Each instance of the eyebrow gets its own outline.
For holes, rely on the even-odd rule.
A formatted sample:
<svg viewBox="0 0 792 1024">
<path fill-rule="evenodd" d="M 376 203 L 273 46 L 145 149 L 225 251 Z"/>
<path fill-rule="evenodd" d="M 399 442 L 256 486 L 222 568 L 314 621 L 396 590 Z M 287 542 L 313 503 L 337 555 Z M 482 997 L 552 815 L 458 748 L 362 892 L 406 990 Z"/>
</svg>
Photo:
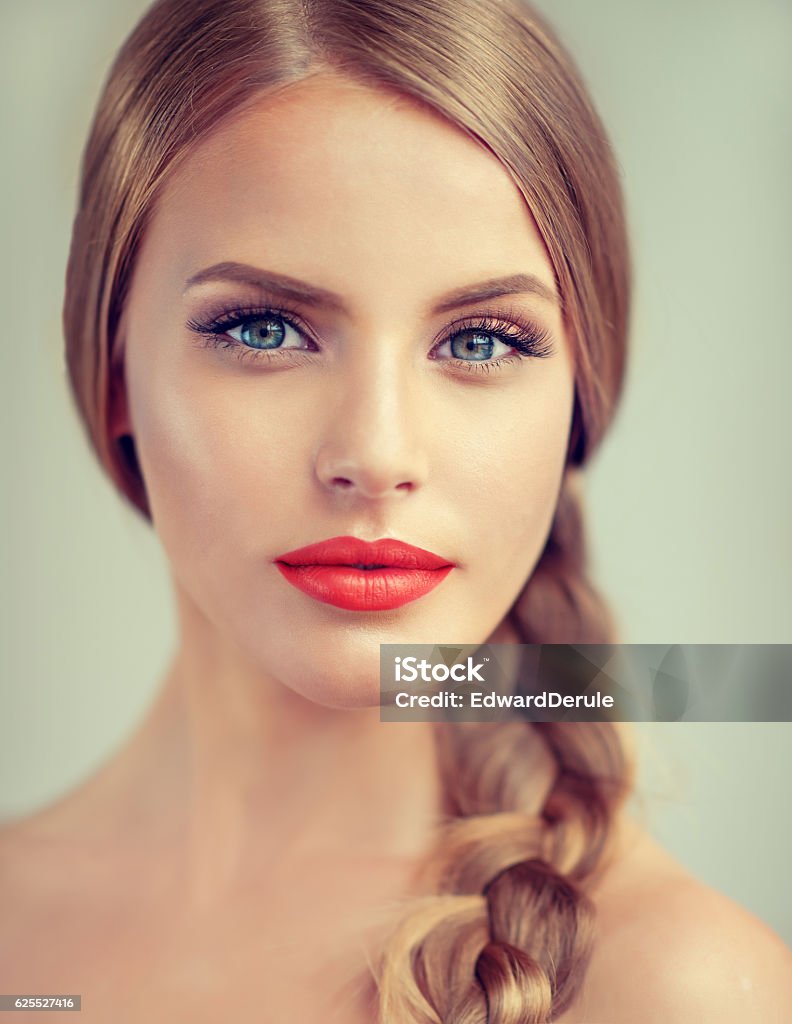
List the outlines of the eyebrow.
<svg viewBox="0 0 792 1024">
<path fill-rule="evenodd" d="M 184 292 L 201 284 L 211 281 L 230 281 L 248 285 L 312 307 L 323 307 L 344 314 L 348 312 L 343 299 L 334 292 L 312 285 L 292 277 L 237 262 L 221 262 L 208 267 L 191 276 L 186 282 Z M 555 306 L 560 306 L 558 294 L 534 274 L 516 273 L 511 275 L 490 279 L 453 290 L 439 299 L 431 311 L 435 314 L 445 312 L 458 307 L 506 295 L 521 294 L 532 294 Z"/>
</svg>

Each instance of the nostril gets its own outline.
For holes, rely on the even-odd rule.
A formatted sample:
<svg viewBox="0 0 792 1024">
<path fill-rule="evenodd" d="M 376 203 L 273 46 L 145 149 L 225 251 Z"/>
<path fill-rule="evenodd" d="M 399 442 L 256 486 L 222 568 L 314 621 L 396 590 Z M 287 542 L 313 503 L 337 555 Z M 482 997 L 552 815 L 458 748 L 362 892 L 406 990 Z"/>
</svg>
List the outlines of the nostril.
<svg viewBox="0 0 792 1024">
<path fill-rule="evenodd" d="M 346 489 L 353 485 L 349 479 L 340 477 L 334 477 L 332 482 L 334 485 L 338 485 Z"/>
</svg>

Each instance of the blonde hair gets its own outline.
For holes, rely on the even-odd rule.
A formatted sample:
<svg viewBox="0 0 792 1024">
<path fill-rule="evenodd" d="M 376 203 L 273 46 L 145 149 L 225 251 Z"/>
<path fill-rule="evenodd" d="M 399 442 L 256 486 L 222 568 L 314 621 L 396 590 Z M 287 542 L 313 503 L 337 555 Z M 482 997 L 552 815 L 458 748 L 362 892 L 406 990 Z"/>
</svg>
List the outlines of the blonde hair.
<svg viewBox="0 0 792 1024">
<path fill-rule="evenodd" d="M 101 465 L 133 507 L 151 519 L 132 437 L 113 439 L 108 425 L 121 382 L 119 324 L 140 242 L 164 182 L 200 141 L 240 108 L 325 68 L 375 88 L 393 89 L 429 104 L 497 157 L 522 193 L 548 250 L 575 364 L 575 400 L 564 475 L 554 520 L 538 564 L 506 618 L 523 643 L 606 643 L 616 639 L 607 608 L 586 576 L 585 541 L 575 472 L 591 458 L 614 414 L 624 378 L 630 290 L 629 252 L 619 174 L 606 134 L 572 59 L 544 19 L 522 0 L 160 0 L 152 5 L 121 48 L 104 85 L 83 157 L 80 191 L 68 265 L 63 316 L 69 378 L 86 434 Z M 428 893 L 410 905 L 375 966 L 381 1019 L 388 1024 L 528 1024 L 555 1020 L 576 997 L 591 949 L 594 908 L 587 891 L 603 867 L 616 815 L 632 786 L 632 767 L 611 723 L 451 723 L 438 732 L 438 762 L 449 812 L 422 870 Z M 540 790 L 532 759 L 538 743 L 553 765 Z"/>
</svg>

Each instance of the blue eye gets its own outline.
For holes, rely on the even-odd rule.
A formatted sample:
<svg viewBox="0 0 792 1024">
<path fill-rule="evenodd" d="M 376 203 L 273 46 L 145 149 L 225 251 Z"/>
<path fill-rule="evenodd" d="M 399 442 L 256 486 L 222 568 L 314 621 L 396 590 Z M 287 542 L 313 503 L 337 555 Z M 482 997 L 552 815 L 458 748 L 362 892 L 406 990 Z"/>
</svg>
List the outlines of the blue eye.
<svg viewBox="0 0 792 1024">
<path fill-rule="evenodd" d="M 252 349 L 267 350 L 274 349 L 300 347 L 300 345 L 289 345 L 283 343 L 287 338 L 287 332 L 291 331 L 296 336 L 298 343 L 302 340 L 296 330 L 281 316 L 274 314 L 248 319 L 227 331 L 228 336 Z M 234 332 L 238 332 L 239 337 L 235 337 Z"/>
<path fill-rule="evenodd" d="M 508 355 L 509 347 L 498 340 L 490 333 L 469 329 L 458 332 L 448 339 L 451 355 L 459 359 L 475 361 L 483 361 L 491 359 L 496 345 L 500 345 L 505 351 L 501 354 Z"/>
<path fill-rule="evenodd" d="M 548 330 L 522 318 L 516 313 L 505 312 L 464 321 L 437 346 L 432 355 L 470 373 L 486 374 L 506 368 L 528 358 L 545 358 L 552 355 L 555 349 Z"/>
<path fill-rule="evenodd" d="M 229 349 L 235 358 L 256 361 L 273 369 L 303 364 L 312 364 L 322 350 L 313 339 L 310 330 L 296 314 L 271 307 L 249 310 L 231 310 L 205 322 L 189 320 L 186 326 L 200 337 L 204 345 Z M 539 359 L 553 355 L 555 348 L 549 331 L 514 313 L 507 312 L 466 320 L 456 325 L 427 355 L 430 359 L 448 363 L 449 367 L 484 374 L 496 371 L 530 358 Z M 292 352 L 289 357 L 276 355 L 283 350 Z"/>
</svg>

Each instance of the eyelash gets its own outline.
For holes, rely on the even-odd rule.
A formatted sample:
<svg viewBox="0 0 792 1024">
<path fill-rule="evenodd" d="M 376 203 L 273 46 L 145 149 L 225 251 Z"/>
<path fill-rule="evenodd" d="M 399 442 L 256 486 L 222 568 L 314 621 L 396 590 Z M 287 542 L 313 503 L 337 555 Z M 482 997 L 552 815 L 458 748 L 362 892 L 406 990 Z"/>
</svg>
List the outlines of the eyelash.
<svg viewBox="0 0 792 1024">
<path fill-rule="evenodd" d="M 466 360 L 451 356 L 440 361 L 460 366 L 471 373 L 485 374 L 501 369 L 504 365 L 526 358 L 545 358 L 552 355 L 554 350 L 548 330 L 509 312 L 462 319 L 432 348 L 433 352 L 463 332 L 475 332 L 488 334 L 518 352 L 488 360 Z M 291 311 L 271 305 L 245 309 L 229 309 L 206 321 L 188 320 L 187 327 L 202 339 L 202 344 L 207 347 L 232 349 L 235 358 L 282 362 L 283 356 L 272 353 L 287 351 L 294 354 L 306 355 L 305 349 L 257 349 L 225 336 L 227 331 L 261 319 L 276 318 L 313 342 L 307 327 L 299 316 Z"/>
</svg>

